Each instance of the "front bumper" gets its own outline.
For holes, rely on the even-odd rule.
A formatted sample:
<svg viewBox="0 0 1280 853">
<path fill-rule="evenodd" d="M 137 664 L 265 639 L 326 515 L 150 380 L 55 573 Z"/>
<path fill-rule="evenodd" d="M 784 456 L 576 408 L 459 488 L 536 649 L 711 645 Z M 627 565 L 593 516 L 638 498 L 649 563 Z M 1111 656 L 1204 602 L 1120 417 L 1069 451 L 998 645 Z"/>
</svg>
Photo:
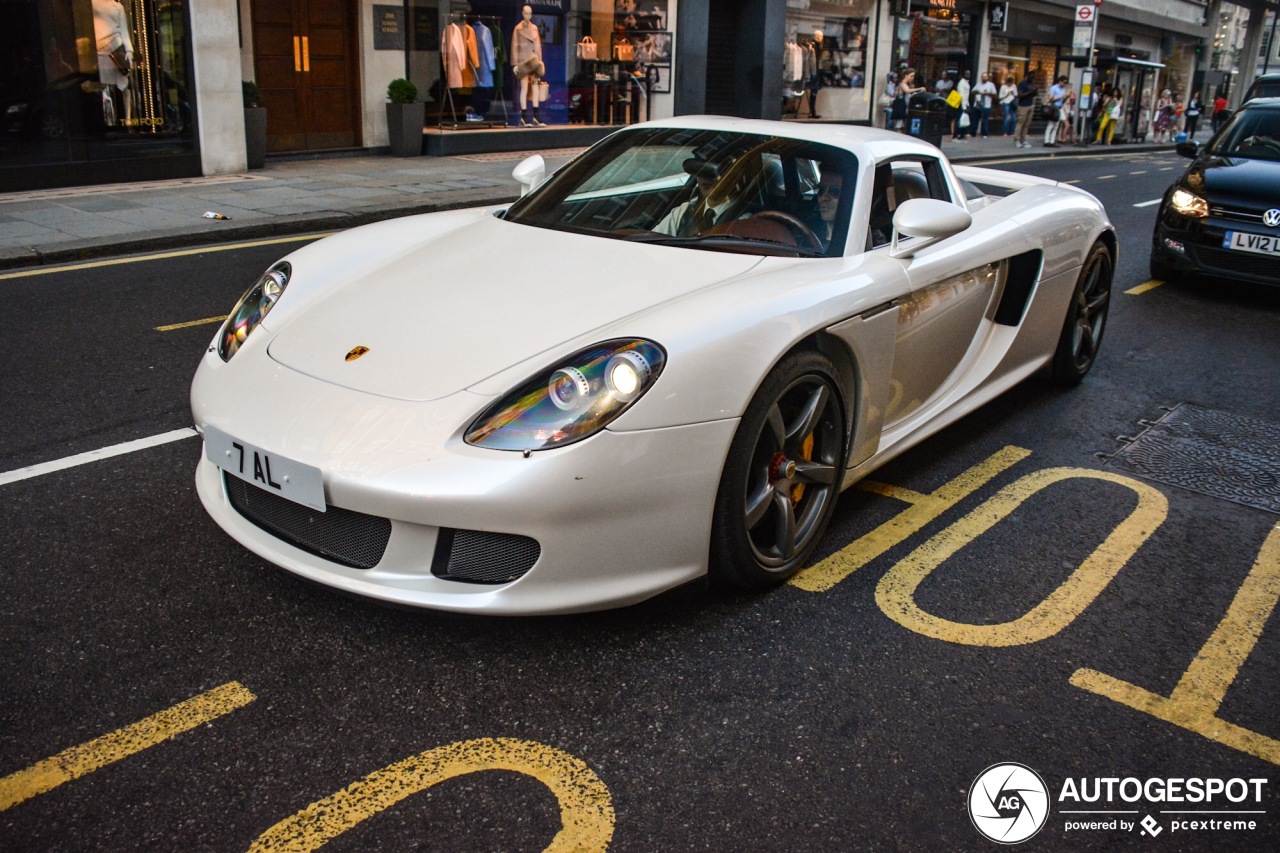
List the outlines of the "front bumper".
<svg viewBox="0 0 1280 853">
<path fill-rule="evenodd" d="M 475 448 L 462 442 L 456 433 L 485 401 L 467 391 L 429 404 L 392 400 L 338 387 L 277 367 L 256 373 L 252 382 L 232 381 L 243 352 L 229 363 L 203 366 L 191 391 L 196 421 L 322 470 L 326 504 L 391 521 L 385 550 L 370 569 L 344 565 L 297 546 L 250 520 L 231 504 L 221 470 L 203 457 L 196 472 L 197 491 L 208 513 L 232 537 L 259 556 L 294 573 L 350 593 L 399 604 L 454 611 L 499 614 L 552 614 L 626 606 L 706 574 L 713 506 L 724 460 L 737 425 L 737 419 L 633 432 L 606 430 L 574 445 L 529 455 Z M 536 561 L 518 579 L 504 583 L 466 583 L 439 577 L 442 539 L 460 530 L 537 540 Z"/>
<path fill-rule="evenodd" d="M 1173 273 L 1272 286 L 1280 285 L 1280 257 L 1223 248 L 1226 231 L 1265 232 L 1247 225 L 1213 217 L 1194 219 L 1166 211 L 1161 214 L 1153 233 L 1152 260 Z"/>
</svg>

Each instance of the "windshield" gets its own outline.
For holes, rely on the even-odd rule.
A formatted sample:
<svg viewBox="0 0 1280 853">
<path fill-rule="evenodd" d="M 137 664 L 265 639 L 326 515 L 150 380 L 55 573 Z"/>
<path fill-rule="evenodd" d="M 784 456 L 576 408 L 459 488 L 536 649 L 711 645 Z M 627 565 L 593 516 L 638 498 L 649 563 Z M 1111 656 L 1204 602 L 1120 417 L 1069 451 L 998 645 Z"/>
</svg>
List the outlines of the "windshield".
<svg viewBox="0 0 1280 853">
<path fill-rule="evenodd" d="M 561 170 L 550 181 L 512 206 L 504 218 L 522 224 L 613 238 L 714 250 L 790 256 L 835 256 L 843 253 L 856 172 L 856 160 L 848 151 L 806 141 L 744 133 L 674 128 L 644 128 L 612 135 Z"/>
<path fill-rule="evenodd" d="M 1280 109 L 1242 109 L 1233 116 L 1212 145 L 1211 153 L 1221 156 L 1273 160 L 1280 160 Z"/>
</svg>

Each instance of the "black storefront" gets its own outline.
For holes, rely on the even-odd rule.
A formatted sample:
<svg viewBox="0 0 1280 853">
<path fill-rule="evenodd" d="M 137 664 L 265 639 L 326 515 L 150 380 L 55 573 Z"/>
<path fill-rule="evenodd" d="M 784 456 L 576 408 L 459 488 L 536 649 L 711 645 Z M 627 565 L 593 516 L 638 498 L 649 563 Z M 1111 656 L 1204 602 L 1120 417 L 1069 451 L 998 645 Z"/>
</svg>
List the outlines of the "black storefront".
<svg viewBox="0 0 1280 853">
<path fill-rule="evenodd" d="M 0 140 L 0 191 L 200 175 L 201 167 L 195 132 L 196 112 L 192 87 L 191 42 L 185 0 L 0 0 L 7 24 L 0 32 L 0 112 L 4 117 L 3 136 Z"/>
</svg>

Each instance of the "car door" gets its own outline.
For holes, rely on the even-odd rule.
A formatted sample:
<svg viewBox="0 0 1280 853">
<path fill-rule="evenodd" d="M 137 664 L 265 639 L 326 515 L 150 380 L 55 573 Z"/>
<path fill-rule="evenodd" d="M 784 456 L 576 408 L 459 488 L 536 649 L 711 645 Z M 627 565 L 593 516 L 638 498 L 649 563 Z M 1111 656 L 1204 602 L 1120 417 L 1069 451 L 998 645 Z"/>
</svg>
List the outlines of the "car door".
<svg viewBox="0 0 1280 853">
<path fill-rule="evenodd" d="M 946 242 L 951 249 L 943 248 L 904 261 L 911 290 L 899 300 L 891 394 L 885 420 L 886 428 L 913 416 L 942 390 L 975 347 L 997 290 L 1000 264 L 984 257 L 981 248 L 957 235 Z M 887 240 L 892 238 L 892 215 L 900 204 L 913 198 L 930 198 L 953 203 L 952 189 L 938 159 L 914 156 L 878 164 L 867 240 L 871 250 L 888 252 Z"/>
</svg>

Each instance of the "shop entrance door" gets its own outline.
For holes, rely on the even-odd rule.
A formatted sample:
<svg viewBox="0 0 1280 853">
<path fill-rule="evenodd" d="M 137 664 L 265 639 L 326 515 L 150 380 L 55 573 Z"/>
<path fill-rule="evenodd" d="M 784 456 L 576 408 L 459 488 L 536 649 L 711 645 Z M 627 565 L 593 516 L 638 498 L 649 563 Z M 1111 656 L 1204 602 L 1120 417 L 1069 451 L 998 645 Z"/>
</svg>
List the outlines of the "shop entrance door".
<svg viewBox="0 0 1280 853">
<path fill-rule="evenodd" d="M 357 86 L 355 34 L 357 30 L 353 0 L 252 0 L 253 48 L 256 78 L 267 112 L 269 152 L 346 148 L 361 145 Z"/>
</svg>

